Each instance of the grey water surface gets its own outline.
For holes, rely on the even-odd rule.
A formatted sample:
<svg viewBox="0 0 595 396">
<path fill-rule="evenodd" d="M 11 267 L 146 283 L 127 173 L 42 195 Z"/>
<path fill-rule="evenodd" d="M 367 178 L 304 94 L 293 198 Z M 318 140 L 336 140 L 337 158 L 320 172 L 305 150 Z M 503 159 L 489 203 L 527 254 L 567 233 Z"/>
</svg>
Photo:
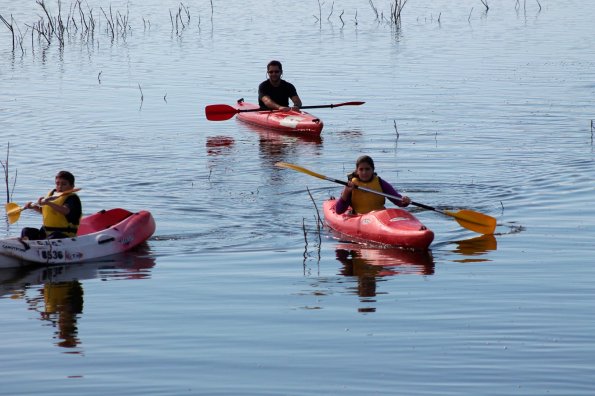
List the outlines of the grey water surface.
<svg viewBox="0 0 595 396">
<path fill-rule="evenodd" d="M 86 214 L 113 207 L 152 211 L 158 227 L 154 236 L 139 250 L 96 263 L 0 271 L 0 394 L 11 395 L 465 395 L 591 395 L 595 393 L 594 133 L 595 103 L 594 2 L 572 0 L 502 1 L 450 1 L 408 0 L 398 26 L 391 21 L 391 1 L 294 2 L 266 1 L 113 1 L 65 2 L 45 1 L 51 17 L 64 20 L 73 15 L 62 46 L 55 36 L 49 42 L 32 29 L 48 17 L 38 3 L 0 0 L 0 15 L 18 28 L 16 48 L 7 25 L 0 23 L 0 159 L 8 163 L 13 201 L 22 204 L 48 192 L 56 172 L 65 168 L 75 174 Z M 378 173 L 414 200 L 445 210 L 472 209 L 498 218 L 496 235 L 480 237 L 441 213 L 410 208 L 437 235 L 428 254 L 350 244 L 317 227 L 317 211 L 327 197 L 340 194 L 340 186 L 274 165 L 280 160 L 342 180 L 362 153 L 374 157 Z M 294 83 L 306 106 L 365 100 L 365 105 L 311 111 L 326 122 L 320 139 L 309 139 L 259 130 L 232 120 L 208 122 L 203 111 L 208 104 L 254 101 L 270 59 L 282 60 L 285 79 Z M 24 211 L 18 223 L 2 227 L 1 237 L 16 236 L 22 227 L 39 225 L 40 217 Z M 91 33 L 84 31 L 81 12 L 98 23 Z M 107 19 L 120 21 L 113 36 Z"/>
</svg>

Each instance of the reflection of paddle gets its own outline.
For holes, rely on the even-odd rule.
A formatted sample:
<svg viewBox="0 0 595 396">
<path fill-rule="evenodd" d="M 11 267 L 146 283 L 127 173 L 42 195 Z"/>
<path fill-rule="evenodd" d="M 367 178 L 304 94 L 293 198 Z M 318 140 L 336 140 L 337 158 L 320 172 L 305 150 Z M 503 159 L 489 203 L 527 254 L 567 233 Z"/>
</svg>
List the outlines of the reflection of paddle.
<svg viewBox="0 0 595 396">
<path fill-rule="evenodd" d="M 482 235 L 471 239 L 456 241 L 457 247 L 453 252 L 469 256 L 486 254 L 489 251 L 493 251 L 497 250 L 497 241 L 494 235 Z"/>
<path fill-rule="evenodd" d="M 457 212 L 445 211 L 423 204 L 411 201 L 411 204 L 425 209 L 434 211 L 454 218 L 464 228 L 483 234 L 493 234 L 496 227 L 496 219 L 490 216 L 470 210 L 460 210 Z M 348 182 L 328 177 L 311 171 L 300 166 L 283 162 L 277 162 L 275 166 L 291 169 L 325 180 L 348 186 Z M 354 187 L 370 193 L 381 195 L 390 198 L 399 200 L 399 197 L 363 187 L 358 187 Z"/>
<path fill-rule="evenodd" d="M 222 121 L 230 119 L 237 114 L 243 112 L 253 112 L 264 111 L 260 108 L 254 109 L 237 109 L 229 105 L 223 104 L 215 104 L 213 105 L 209 105 L 205 107 L 205 112 L 207 120 L 214 121 Z M 354 101 L 352 102 L 347 102 L 336 104 L 325 105 L 303 106 L 299 109 L 332 108 L 337 107 L 353 105 L 361 105 L 366 102 Z M 277 111 L 275 110 L 269 110 L 272 111 Z"/>
<path fill-rule="evenodd" d="M 487 254 L 488 252 L 497 250 L 497 241 L 494 235 L 483 235 L 470 239 L 453 242 L 457 244 L 457 248 L 452 251 L 463 256 L 463 259 L 456 259 L 452 261 L 463 263 L 474 263 L 487 261 L 491 261 L 486 258 L 481 258 L 477 257 Z"/>
<path fill-rule="evenodd" d="M 17 204 L 12 202 L 8 202 L 10 203 L 5 204 L 5 209 L 7 213 L 9 224 L 15 223 L 20 217 L 20 213 L 24 210 L 29 209 L 25 207 L 21 207 Z M 60 193 L 56 193 L 50 197 L 56 198 L 62 195 L 79 191 L 81 188 L 74 188 Z"/>
</svg>

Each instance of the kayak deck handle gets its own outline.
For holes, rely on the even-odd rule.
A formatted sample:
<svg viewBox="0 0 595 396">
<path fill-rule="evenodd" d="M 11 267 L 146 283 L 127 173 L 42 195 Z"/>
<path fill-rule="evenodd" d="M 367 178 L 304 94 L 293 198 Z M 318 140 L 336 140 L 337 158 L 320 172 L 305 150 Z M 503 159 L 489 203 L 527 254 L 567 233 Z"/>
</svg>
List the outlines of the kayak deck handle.
<svg viewBox="0 0 595 396">
<path fill-rule="evenodd" d="M 114 237 L 110 237 L 108 238 L 99 240 L 101 239 L 98 238 L 97 242 L 99 245 L 115 241 L 115 239 Z"/>
</svg>

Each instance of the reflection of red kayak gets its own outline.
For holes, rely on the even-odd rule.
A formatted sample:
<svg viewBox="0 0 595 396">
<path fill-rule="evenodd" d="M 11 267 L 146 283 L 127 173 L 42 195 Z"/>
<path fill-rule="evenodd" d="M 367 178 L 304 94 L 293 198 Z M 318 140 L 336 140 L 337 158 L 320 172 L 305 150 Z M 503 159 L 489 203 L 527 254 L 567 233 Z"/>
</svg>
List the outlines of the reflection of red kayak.
<svg viewBox="0 0 595 396">
<path fill-rule="evenodd" d="M 234 145 L 235 141 L 232 137 L 222 136 L 215 136 L 211 137 L 207 137 L 206 143 L 207 151 L 207 155 L 219 155 L 225 152 L 230 150 Z"/>
<path fill-rule="evenodd" d="M 130 250 L 145 241 L 154 233 L 156 226 L 152 216 L 147 210 L 134 213 L 119 208 L 98 212 L 82 219 L 76 238 L 33 240 L 20 240 L 20 238 L 11 238 L 0 240 L 0 254 L 18 258 L 24 262 L 16 265 L 32 262 L 44 264 L 53 264 L 76 263 L 96 259 Z M 2 266 L 8 266 L 10 262 L 1 262 Z"/>
<path fill-rule="evenodd" d="M 402 275 L 407 274 L 430 275 L 434 274 L 434 262 L 430 251 L 426 250 L 416 250 L 396 248 L 371 247 L 348 243 L 339 243 L 336 249 L 337 260 L 346 265 L 342 274 L 351 276 L 354 275 L 361 276 L 365 275 L 382 276 Z"/>
<path fill-rule="evenodd" d="M 290 132 L 268 129 L 264 127 L 251 124 L 245 124 L 246 129 L 256 133 L 260 136 L 261 141 L 266 141 L 278 145 L 290 145 L 294 143 L 301 143 L 317 145 L 321 144 L 323 140 L 321 135 Z"/>
<path fill-rule="evenodd" d="M 325 220 L 329 227 L 358 242 L 373 242 L 385 245 L 396 246 L 423 250 L 428 248 L 434 237 L 434 233 L 428 229 L 414 216 L 406 210 L 394 208 L 376 211 L 361 215 L 355 215 L 346 213 L 338 215 L 334 210 L 335 200 L 331 199 L 324 202 L 323 207 Z"/>
<path fill-rule="evenodd" d="M 290 111 L 268 111 L 261 111 L 239 112 L 237 118 L 246 123 L 263 127 L 274 130 L 299 134 L 316 135 L 320 135 L 323 128 L 323 121 L 307 112 L 290 110 Z M 233 107 L 238 110 L 252 110 L 259 109 L 259 105 L 238 100 L 237 104 Z"/>
</svg>

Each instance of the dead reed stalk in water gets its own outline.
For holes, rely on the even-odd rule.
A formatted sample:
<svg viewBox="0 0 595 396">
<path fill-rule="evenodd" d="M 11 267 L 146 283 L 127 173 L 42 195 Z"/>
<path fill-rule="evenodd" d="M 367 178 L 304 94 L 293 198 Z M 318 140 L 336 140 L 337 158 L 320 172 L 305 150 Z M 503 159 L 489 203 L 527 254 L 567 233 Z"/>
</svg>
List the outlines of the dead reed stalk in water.
<svg viewBox="0 0 595 396">
<path fill-rule="evenodd" d="M 318 224 L 317 228 L 319 231 L 319 235 L 320 233 L 320 225 L 324 224 L 323 223 L 321 219 L 320 213 L 317 206 L 315 201 L 308 187 L 307 190 L 307 191 L 313 204 L 316 211 L 317 218 L 317 222 Z"/>
<path fill-rule="evenodd" d="M 138 87 L 141 95 L 140 100 L 141 100 L 140 107 L 141 109 L 142 107 L 142 105 L 144 100 L 144 96 L 140 83 L 138 83 Z"/>
<path fill-rule="evenodd" d="M 407 2 L 409 0 L 395 0 L 394 7 L 391 4 L 391 23 L 395 25 L 396 26 L 400 26 L 401 24 L 401 16 L 402 10 Z"/>
<path fill-rule="evenodd" d="M 485 11 L 487 12 L 489 9 L 489 8 L 487 0 L 480 0 L 486 9 Z"/>
<path fill-rule="evenodd" d="M 49 36 L 54 36 L 59 40 L 60 47 L 64 47 L 64 35 L 66 30 L 62 16 L 61 2 L 58 2 L 58 16 L 54 17 L 51 15 L 49 10 L 46 5 L 44 0 L 37 0 L 37 4 L 41 6 L 41 7 L 48 19 L 47 23 L 47 27 L 46 31 Z"/>
<path fill-rule="evenodd" d="M 302 221 L 302 228 L 304 237 L 305 245 L 304 258 L 306 258 L 307 254 L 307 249 L 308 243 L 307 236 L 307 232 L 305 224 L 305 218 L 303 218 Z"/>
<path fill-rule="evenodd" d="M 24 34 L 20 30 L 13 17 L 12 13 L 10 18 L 11 22 L 10 23 L 0 14 L 0 18 L 7 27 L 11 33 L 12 37 L 12 50 L 13 54 L 18 44 L 21 49 L 22 54 L 24 54 L 23 42 L 24 38 Z M 18 32 L 19 33 L 15 32 L 15 27 Z"/>
<path fill-rule="evenodd" d="M 377 20 L 379 19 L 379 15 L 377 7 L 374 4 L 372 0 L 369 0 L 369 3 L 375 15 L 375 20 Z"/>
<path fill-rule="evenodd" d="M 327 20 L 331 20 L 330 19 L 333 13 L 334 7 L 334 0 L 333 3 L 331 5 L 331 9 L 329 15 L 327 16 Z"/>
<path fill-rule="evenodd" d="M 0 159 L 0 164 L 2 165 L 4 172 L 4 178 L 6 190 L 6 201 L 7 203 L 11 202 L 12 198 L 12 193 L 15 187 L 18 174 L 17 170 L 15 170 L 14 178 L 11 192 L 10 185 L 9 159 L 10 149 L 10 142 L 7 145 L 6 157 L 6 161 L 4 162 Z"/>
<path fill-rule="evenodd" d="M 318 15 L 318 17 L 314 15 L 313 15 L 317 22 L 321 23 L 321 21 L 322 15 L 321 17 L 322 11 L 322 6 L 320 0 L 318 0 L 319 17 Z"/>
<path fill-rule="evenodd" d="M 315 201 L 308 187 L 307 189 L 308 193 L 316 211 L 315 220 L 317 225 L 318 245 L 317 251 L 318 257 L 318 261 L 320 261 L 321 255 L 321 251 L 322 239 L 321 235 L 322 231 L 322 228 L 324 224 L 321 218 L 320 213 L 317 206 Z"/>
<path fill-rule="evenodd" d="M 106 28 L 106 32 L 111 35 L 113 41 L 117 35 L 125 38 L 128 32 L 131 28 L 129 21 L 129 10 L 127 5 L 126 15 L 119 11 L 113 12 L 111 4 L 109 10 L 109 15 L 101 6 L 100 9 L 106 19 L 108 27 Z"/>
<path fill-rule="evenodd" d="M 186 29 L 186 25 L 189 25 L 190 21 L 190 13 L 187 7 L 182 3 L 180 3 L 177 13 L 173 17 L 171 10 L 169 11 L 170 15 L 170 19 L 172 26 L 172 31 L 176 30 L 176 35 L 180 35 L 180 31 Z M 185 17 L 182 16 L 185 14 Z M 186 20 L 186 23 L 183 21 Z M 180 30 L 180 26 L 181 24 L 181 28 Z"/>
<path fill-rule="evenodd" d="M 9 23 L 0 13 L 0 19 L 7 27 L 11 33 L 12 35 L 12 49 L 14 52 L 15 48 L 15 43 L 16 45 L 14 28 L 12 24 L 12 23 Z M 14 20 L 11 14 L 11 22 L 13 21 Z"/>
</svg>

